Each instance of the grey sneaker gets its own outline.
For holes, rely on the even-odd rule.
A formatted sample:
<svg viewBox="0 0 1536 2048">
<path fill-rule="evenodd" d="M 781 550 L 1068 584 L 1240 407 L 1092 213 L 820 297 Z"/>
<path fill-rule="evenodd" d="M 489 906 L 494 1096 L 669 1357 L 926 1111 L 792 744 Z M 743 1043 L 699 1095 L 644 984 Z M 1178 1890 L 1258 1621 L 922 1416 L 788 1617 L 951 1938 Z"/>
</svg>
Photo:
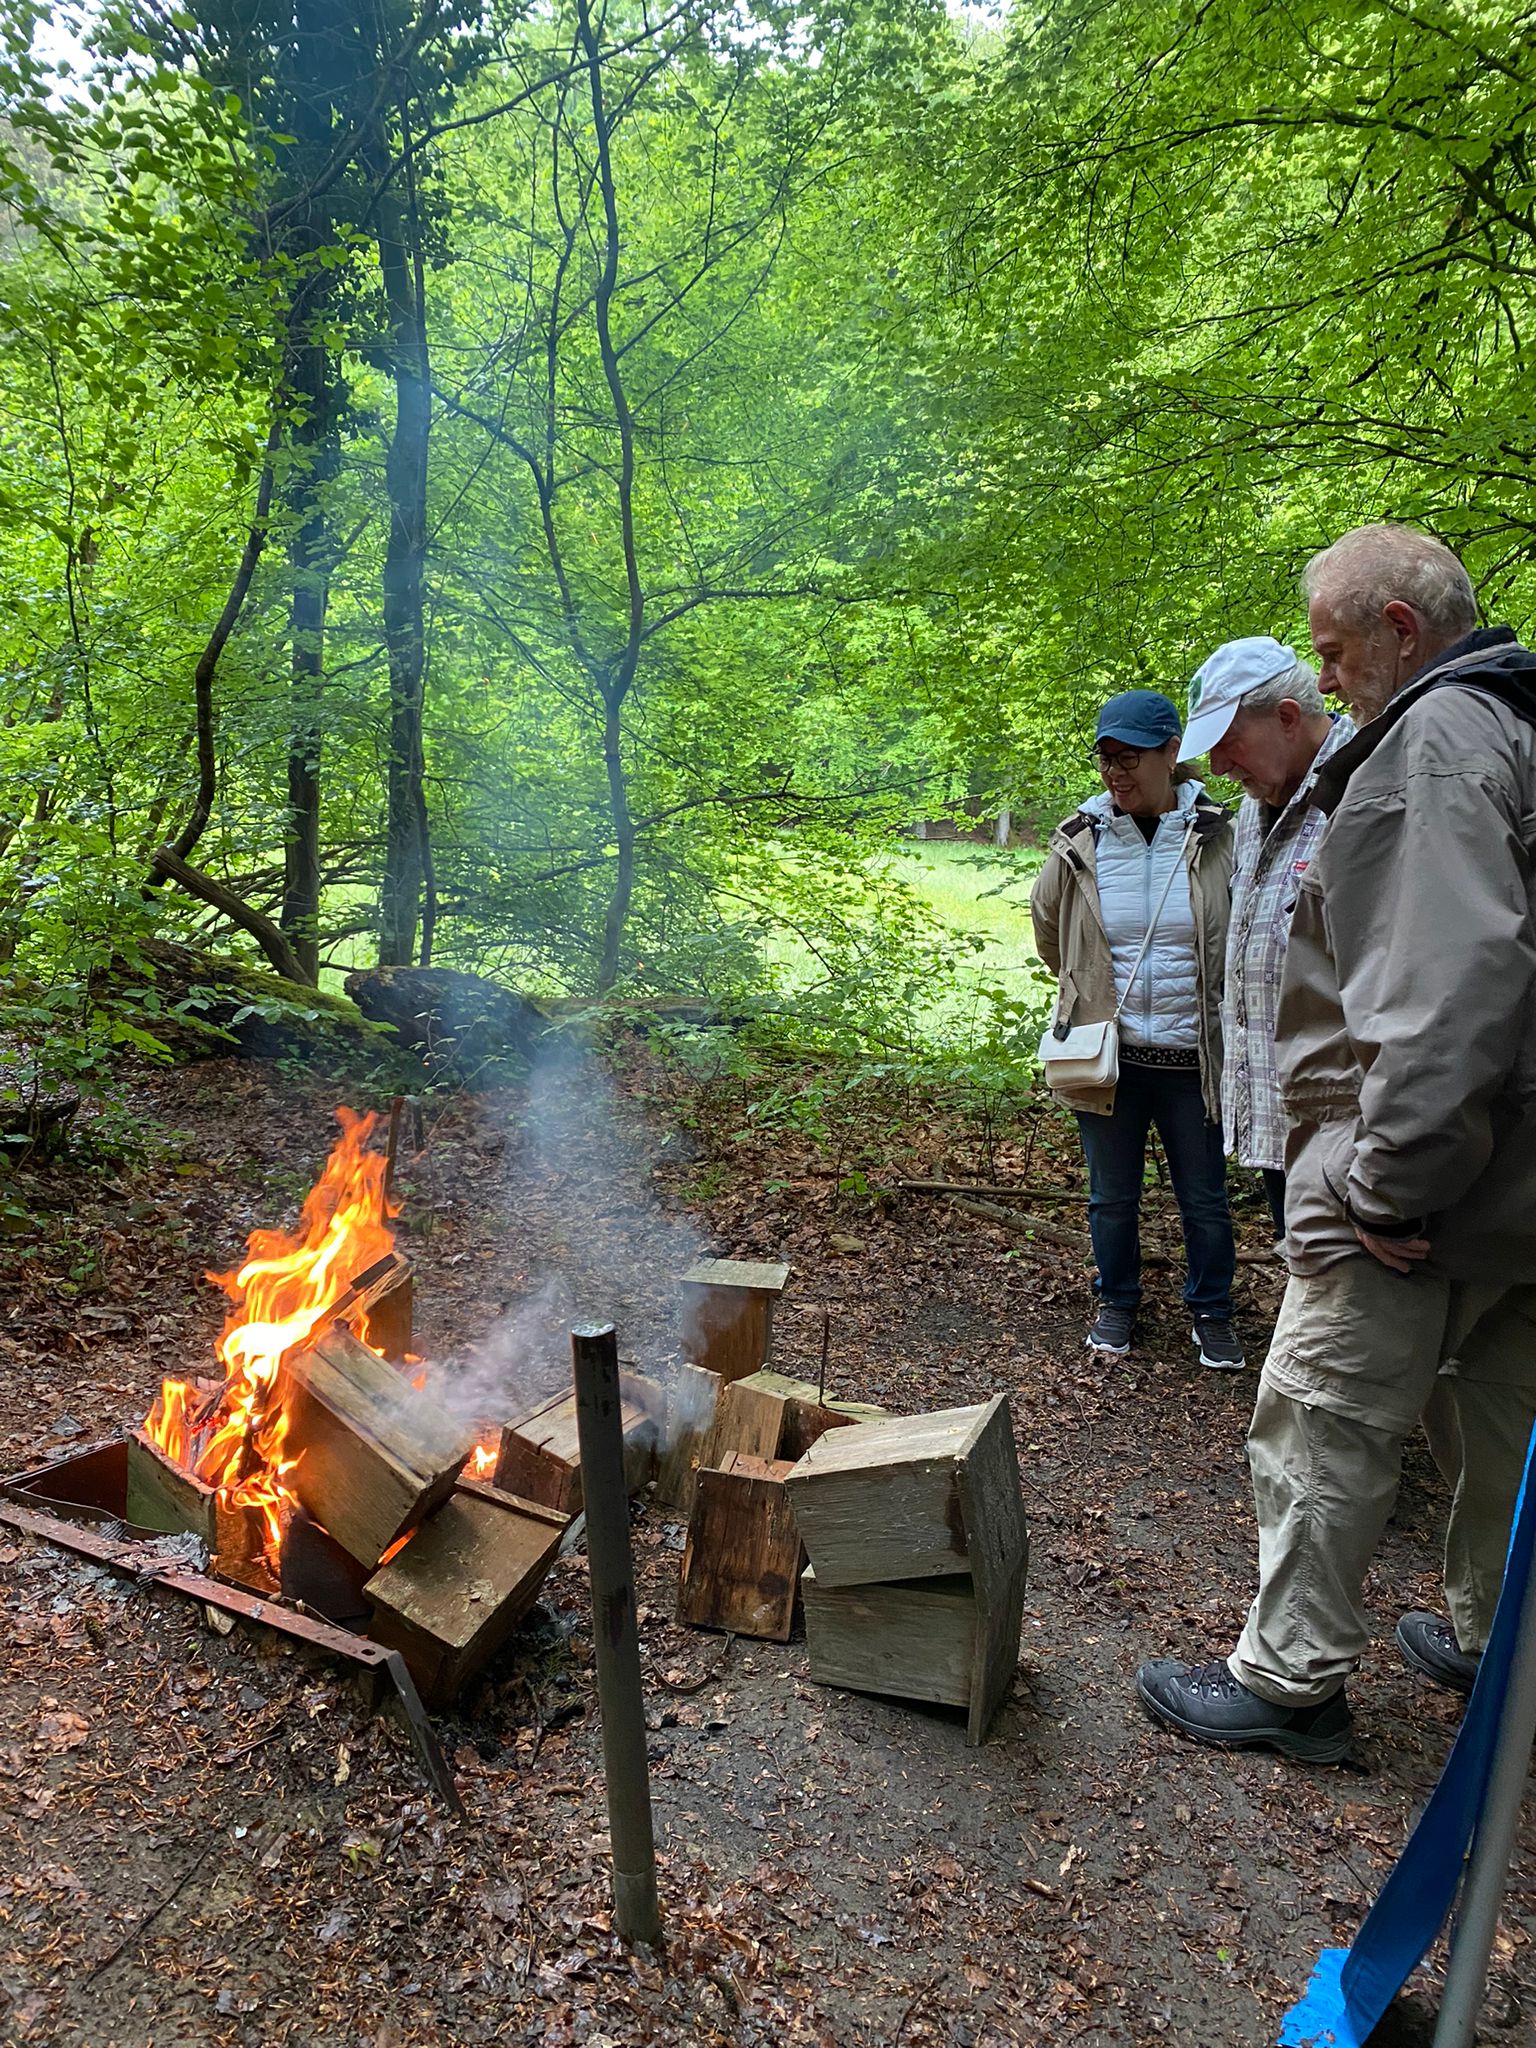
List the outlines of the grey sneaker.
<svg viewBox="0 0 1536 2048">
<path fill-rule="evenodd" d="M 1135 1318 L 1135 1310 L 1108 1305 L 1101 1305 L 1094 1322 L 1087 1334 L 1086 1343 L 1089 1349 L 1110 1355 L 1123 1356 L 1131 1350 Z"/>
<path fill-rule="evenodd" d="M 1202 1366 L 1218 1370 L 1234 1371 L 1243 1369 L 1247 1361 L 1230 1320 L 1196 1316 L 1192 1336 L 1199 1350 L 1199 1361 Z"/>
<path fill-rule="evenodd" d="M 1408 1666 L 1442 1687 L 1466 1697 L 1472 1693 L 1481 1658 L 1461 1651 L 1453 1625 L 1445 1617 L 1416 1609 L 1404 1615 L 1397 1624 L 1395 1633 L 1400 1652 Z"/>
<path fill-rule="evenodd" d="M 1322 1703 L 1291 1709 L 1275 1706 L 1241 1685 L 1221 1658 L 1202 1666 L 1189 1666 L 1175 1660 L 1160 1659 L 1141 1664 L 1136 1674 L 1136 1690 L 1145 1708 L 1157 1722 L 1207 1746 L 1228 1750 L 1266 1748 L 1303 1762 L 1341 1763 L 1352 1745 L 1352 1718 L 1342 1688 Z"/>
</svg>

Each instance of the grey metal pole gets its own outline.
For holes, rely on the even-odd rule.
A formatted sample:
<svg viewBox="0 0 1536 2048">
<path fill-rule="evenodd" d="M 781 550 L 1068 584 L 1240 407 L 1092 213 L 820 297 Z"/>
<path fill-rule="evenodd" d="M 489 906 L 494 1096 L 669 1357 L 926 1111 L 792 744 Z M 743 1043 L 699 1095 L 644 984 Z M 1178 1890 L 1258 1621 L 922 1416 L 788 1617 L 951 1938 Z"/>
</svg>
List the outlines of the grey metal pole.
<svg viewBox="0 0 1536 2048">
<path fill-rule="evenodd" d="M 616 1332 L 612 1324 L 573 1328 L 571 1336 L 597 1672 L 612 1857 L 616 1929 L 625 1940 L 656 1944 L 661 1933 L 658 1897 L 623 1439 Z"/>
<path fill-rule="evenodd" d="M 1433 2048 L 1472 2048 L 1486 1984 L 1486 1976 L 1536 1738 L 1536 1568 L 1530 1569 L 1524 1589 L 1512 1667 L 1481 1819 L 1467 1863 Z"/>
</svg>

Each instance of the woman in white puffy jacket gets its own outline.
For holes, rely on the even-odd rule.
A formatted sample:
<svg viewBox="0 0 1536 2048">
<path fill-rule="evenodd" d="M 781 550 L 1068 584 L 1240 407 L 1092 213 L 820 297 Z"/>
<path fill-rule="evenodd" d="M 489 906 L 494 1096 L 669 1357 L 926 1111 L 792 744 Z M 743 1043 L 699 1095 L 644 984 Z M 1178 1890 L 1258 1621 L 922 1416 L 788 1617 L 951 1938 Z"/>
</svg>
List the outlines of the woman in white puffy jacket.
<svg viewBox="0 0 1536 2048">
<path fill-rule="evenodd" d="M 1221 1060 L 1220 1014 L 1234 838 L 1226 811 L 1176 765 L 1182 725 L 1174 703 L 1158 692 L 1123 692 L 1104 705 L 1096 724 L 1095 758 L 1105 787 L 1057 828 L 1030 902 L 1039 955 L 1058 979 L 1057 1021 L 1074 1027 L 1119 1016 L 1119 1079 L 1091 1108 L 1073 1098 L 1090 1175 L 1089 1221 L 1098 1274 L 1089 1348 L 1119 1355 L 1130 1351 L 1141 1290 L 1139 1212 L 1149 1131 L 1158 1130 L 1183 1226 L 1187 1271 L 1184 1293 L 1202 1365 L 1239 1370 L 1245 1361 L 1232 1326 L 1233 1235 L 1228 1207 L 1220 1106 Z"/>
</svg>

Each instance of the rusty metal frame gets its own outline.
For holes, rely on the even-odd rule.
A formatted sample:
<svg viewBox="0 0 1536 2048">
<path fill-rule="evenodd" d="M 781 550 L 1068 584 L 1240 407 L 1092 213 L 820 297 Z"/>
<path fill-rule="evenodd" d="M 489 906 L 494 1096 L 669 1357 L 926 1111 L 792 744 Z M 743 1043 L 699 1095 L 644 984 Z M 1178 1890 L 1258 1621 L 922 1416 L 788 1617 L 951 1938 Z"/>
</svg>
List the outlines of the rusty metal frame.
<svg viewBox="0 0 1536 2048">
<path fill-rule="evenodd" d="M 137 1583 L 174 1592 L 250 1624 L 267 1627 L 371 1674 L 377 1691 L 385 1680 L 390 1684 L 428 1780 L 439 1798 L 454 1814 L 463 1813 L 462 1799 L 401 1653 L 268 1598 L 264 1598 L 207 1575 L 179 1569 L 156 1554 L 145 1541 L 113 1537 L 47 1509 L 62 1505 L 79 1512 L 75 1503 L 54 1503 L 40 1495 L 36 1484 L 75 1460 L 71 1459 L 0 1482 L 0 1524 L 90 1559 Z M 84 1511 L 123 1527 L 106 1509 L 98 1508 Z M 33 1499 L 44 1503 L 37 1507 L 21 1504 Z"/>
</svg>

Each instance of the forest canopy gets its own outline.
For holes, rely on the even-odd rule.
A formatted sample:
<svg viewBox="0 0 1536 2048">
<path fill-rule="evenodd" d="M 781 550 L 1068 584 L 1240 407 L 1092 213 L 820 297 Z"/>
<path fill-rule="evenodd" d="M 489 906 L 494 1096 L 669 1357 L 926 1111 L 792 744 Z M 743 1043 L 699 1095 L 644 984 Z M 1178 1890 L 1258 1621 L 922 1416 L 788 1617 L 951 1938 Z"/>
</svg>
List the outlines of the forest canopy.
<svg viewBox="0 0 1536 2048">
<path fill-rule="evenodd" d="M 1536 399 L 1524 359 L 1536 277 L 1536 191 L 1526 133 L 1536 62 L 1522 9 L 1501 0 L 1218 0 L 1196 12 L 1159 0 L 951 14 L 937 1 L 603 5 L 600 0 L 122 0 L 67 22 L 8 3 L 0 52 L 0 352 L 0 955 L 10 1027 L 55 1052 L 86 1028 L 147 1043 L 154 1018 L 97 1002 L 103 972 L 156 934 L 245 955 L 311 985 L 363 963 L 458 965 L 534 992 L 781 994 L 790 934 L 802 1013 L 877 1019 L 944 974 L 956 946 L 881 858 L 921 821 L 1010 817 L 1027 838 L 1082 790 L 1094 706 L 1115 688 L 1182 688 L 1220 639 L 1267 631 L 1305 646 L 1296 575 L 1310 553 L 1362 518 L 1421 522 L 1463 552 L 1492 615 L 1522 629 L 1531 610 Z"/>
</svg>

